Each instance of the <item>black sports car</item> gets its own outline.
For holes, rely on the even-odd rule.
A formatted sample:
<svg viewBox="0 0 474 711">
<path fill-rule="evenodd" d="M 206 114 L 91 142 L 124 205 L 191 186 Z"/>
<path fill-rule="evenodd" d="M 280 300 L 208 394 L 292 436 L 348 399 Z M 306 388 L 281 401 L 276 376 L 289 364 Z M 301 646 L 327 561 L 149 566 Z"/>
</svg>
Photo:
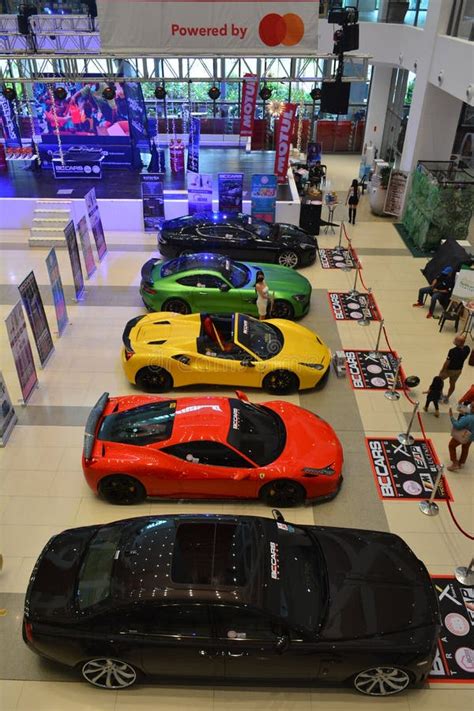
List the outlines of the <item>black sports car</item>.
<svg viewBox="0 0 474 711">
<path fill-rule="evenodd" d="M 289 524 L 274 510 L 275 520 L 248 516 L 208 515 L 173 515 L 132 518 L 109 524 L 70 529 L 50 539 L 33 569 L 25 601 L 23 637 L 30 648 L 41 655 L 78 669 L 86 681 L 101 688 L 120 689 L 132 685 L 142 673 L 167 678 L 219 681 L 262 680 L 351 683 L 358 691 L 373 696 L 387 696 L 404 690 L 409 684 L 424 681 L 430 672 L 440 626 L 437 598 L 425 567 L 398 536 L 381 532 Z"/>
<path fill-rule="evenodd" d="M 172 258 L 185 254 L 205 251 L 223 253 L 234 258 L 271 262 L 293 268 L 310 265 L 315 261 L 318 244 L 316 238 L 295 225 L 280 223 L 270 224 L 244 214 L 226 215 L 222 213 L 215 213 L 181 217 L 164 222 L 158 237 L 158 247 L 162 256 Z"/>
</svg>

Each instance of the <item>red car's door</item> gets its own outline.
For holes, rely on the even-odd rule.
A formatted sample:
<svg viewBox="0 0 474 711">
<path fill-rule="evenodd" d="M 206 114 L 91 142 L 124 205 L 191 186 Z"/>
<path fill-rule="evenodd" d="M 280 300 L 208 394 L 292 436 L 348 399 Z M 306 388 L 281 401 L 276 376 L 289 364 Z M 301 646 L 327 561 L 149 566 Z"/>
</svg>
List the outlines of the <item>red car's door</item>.
<svg viewBox="0 0 474 711">
<path fill-rule="evenodd" d="M 199 440 L 164 447 L 163 451 L 177 458 L 176 469 L 180 469 L 177 482 L 182 496 L 193 498 L 224 498 L 228 497 L 247 498 L 255 498 L 258 490 L 258 480 L 255 469 L 248 460 L 241 456 L 233 449 L 219 442 Z"/>
</svg>

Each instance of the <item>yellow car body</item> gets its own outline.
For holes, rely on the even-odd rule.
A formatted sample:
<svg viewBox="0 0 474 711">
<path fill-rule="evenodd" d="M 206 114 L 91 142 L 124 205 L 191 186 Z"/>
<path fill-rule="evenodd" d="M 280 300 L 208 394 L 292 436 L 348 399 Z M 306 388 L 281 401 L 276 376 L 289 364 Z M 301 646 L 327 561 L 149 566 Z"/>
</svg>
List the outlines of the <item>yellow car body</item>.
<svg viewBox="0 0 474 711">
<path fill-rule="evenodd" d="M 127 324 L 123 336 L 122 361 L 125 373 L 130 382 L 147 391 L 163 392 L 172 388 L 198 384 L 263 388 L 270 392 L 281 393 L 312 388 L 325 381 L 330 366 L 331 352 L 315 333 L 300 325 L 283 319 L 271 319 L 263 322 L 243 314 L 196 314 L 184 315 L 167 312 L 158 312 L 134 319 Z"/>
</svg>

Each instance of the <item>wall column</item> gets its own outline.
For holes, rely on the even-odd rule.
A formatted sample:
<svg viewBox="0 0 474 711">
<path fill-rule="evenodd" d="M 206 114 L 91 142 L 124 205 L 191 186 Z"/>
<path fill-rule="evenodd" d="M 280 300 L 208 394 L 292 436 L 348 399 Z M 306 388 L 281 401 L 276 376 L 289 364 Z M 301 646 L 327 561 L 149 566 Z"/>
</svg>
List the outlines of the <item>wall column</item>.
<svg viewBox="0 0 474 711">
<path fill-rule="evenodd" d="M 386 117 L 393 67 L 389 65 L 374 64 L 370 89 L 369 103 L 368 107 L 364 140 L 364 145 L 369 145 L 369 141 L 380 151 L 383 134 L 384 125 Z"/>
</svg>

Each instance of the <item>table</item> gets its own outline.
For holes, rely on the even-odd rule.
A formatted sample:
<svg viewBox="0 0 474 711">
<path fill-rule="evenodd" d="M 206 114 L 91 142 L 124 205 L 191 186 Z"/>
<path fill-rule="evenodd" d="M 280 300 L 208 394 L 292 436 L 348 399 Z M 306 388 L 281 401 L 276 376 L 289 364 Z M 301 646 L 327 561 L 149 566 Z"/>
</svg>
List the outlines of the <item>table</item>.
<svg viewBox="0 0 474 711">
<path fill-rule="evenodd" d="M 326 204 L 328 209 L 328 223 L 332 223 L 334 219 L 334 215 L 336 207 L 340 203 L 336 202 L 331 202 L 333 203 L 328 203 Z M 336 234 L 334 228 L 331 224 L 327 224 L 325 228 L 325 234 L 329 234 L 328 233 L 329 228 L 331 230 L 332 234 Z"/>
</svg>

